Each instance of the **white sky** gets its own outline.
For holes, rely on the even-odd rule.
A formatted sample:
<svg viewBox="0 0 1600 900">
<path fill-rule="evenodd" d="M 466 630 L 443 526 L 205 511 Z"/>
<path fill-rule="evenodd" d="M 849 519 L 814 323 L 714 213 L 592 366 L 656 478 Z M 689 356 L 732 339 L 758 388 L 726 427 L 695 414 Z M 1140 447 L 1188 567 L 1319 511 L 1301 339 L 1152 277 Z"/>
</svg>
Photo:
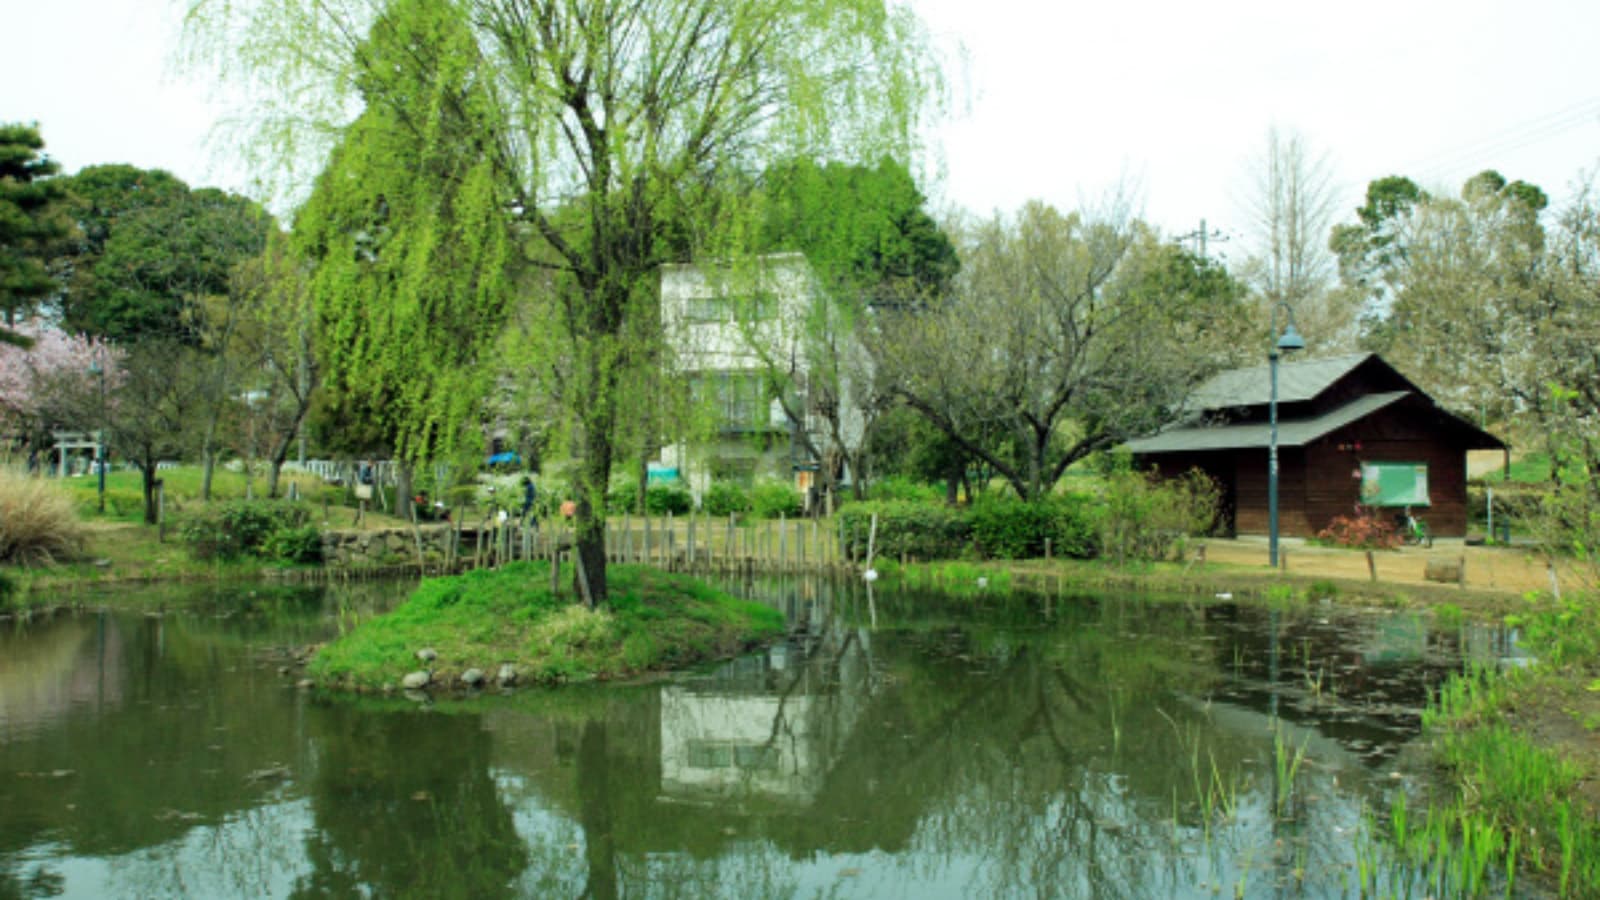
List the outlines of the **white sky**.
<svg viewBox="0 0 1600 900">
<path fill-rule="evenodd" d="M 937 203 L 986 213 L 1038 197 L 1066 209 L 1097 198 L 1124 177 L 1137 183 L 1146 217 L 1173 235 L 1194 229 L 1200 219 L 1237 236 L 1248 228 L 1240 208 L 1269 126 L 1298 131 L 1328 159 L 1349 211 L 1370 179 L 1397 172 L 1449 190 L 1483 167 L 1539 184 L 1559 202 L 1575 179 L 1600 161 L 1600 3 L 1593 0 L 1345 0 L 1339 3 L 1286 0 L 1101 0 L 1051 3 L 1020 0 L 911 0 L 952 59 L 958 42 L 965 47 L 964 62 L 951 68 L 966 103 L 934 135 L 942 150 L 943 183 L 928 186 Z M 228 147 L 207 148 L 207 136 L 223 109 L 207 101 L 208 87 L 171 74 L 178 8 L 164 0 L 2 0 L 10 33 L 0 61 L 0 120 L 39 121 L 50 152 L 69 172 L 88 164 L 119 162 L 169 169 L 194 185 L 211 184 L 248 192 L 248 175 L 230 164 Z M 1232 257 L 1236 244 L 1212 245 Z"/>
</svg>

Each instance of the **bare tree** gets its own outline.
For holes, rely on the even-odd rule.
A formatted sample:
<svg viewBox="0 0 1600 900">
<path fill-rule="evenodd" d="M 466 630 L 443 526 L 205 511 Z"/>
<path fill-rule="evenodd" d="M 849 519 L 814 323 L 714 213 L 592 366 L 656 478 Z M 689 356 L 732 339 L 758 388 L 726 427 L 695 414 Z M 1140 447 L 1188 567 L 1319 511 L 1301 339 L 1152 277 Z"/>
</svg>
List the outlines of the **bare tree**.
<svg viewBox="0 0 1600 900">
<path fill-rule="evenodd" d="M 1327 154 L 1315 151 L 1301 134 L 1273 127 L 1268 130 L 1264 154 L 1251 163 L 1251 185 L 1246 203 L 1251 250 L 1241 272 L 1264 307 L 1286 302 L 1293 310 L 1302 331 L 1315 336 L 1318 350 L 1355 347 L 1360 302 L 1350 293 L 1333 291 L 1336 262 L 1328 243 L 1338 201 Z"/>
<path fill-rule="evenodd" d="M 950 298 L 936 307 L 886 311 L 879 319 L 873 347 L 891 390 L 972 456 L 992 467 L 1025 499 L 1043 497 L 1074 461 L 1160 426 L 1171 417 L 1197 379 L 1215 366 L 1217 356 L 1205 350 L 1228 331 L 1219 325 L 1238 318 L 1239 289 L 1226 274 L 1207 266 L 1130 218 L 1125 203 L 1113 203 L 1102 213 L 1065 215 L 1048 206 L 1031 202 L 1013 217 L 988 220 L 961 237 L 963 267 Z"/>
</svg>

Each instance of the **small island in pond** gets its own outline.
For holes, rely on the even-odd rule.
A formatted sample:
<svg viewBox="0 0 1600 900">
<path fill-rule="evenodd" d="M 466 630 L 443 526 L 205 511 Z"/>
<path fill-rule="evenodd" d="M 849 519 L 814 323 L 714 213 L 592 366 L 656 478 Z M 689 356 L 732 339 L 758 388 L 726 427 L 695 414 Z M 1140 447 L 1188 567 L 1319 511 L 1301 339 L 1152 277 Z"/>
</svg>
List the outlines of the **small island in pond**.
<svg viewBox="0 0 1600 900">
<path fill-rule="evenodd" d="M 319 686 L 360 690 L 428 686 L 449 688 L 517 682 L 556 683 L 572 679 L 623 677 L 690 666 L 704 661 L 731 656 L 783 632 L 782 616 L 771 608 L 737 598 L 693 578 L 637 566 L 613 566 L 608 569 L 610 602 L 593 612 L 566 592 L 553 592 L 548 562 L 524 562 L 424 581 L 406 602 L 391 612 L 362 623 L 318 650 L 307 671 Z"/>
</svg>

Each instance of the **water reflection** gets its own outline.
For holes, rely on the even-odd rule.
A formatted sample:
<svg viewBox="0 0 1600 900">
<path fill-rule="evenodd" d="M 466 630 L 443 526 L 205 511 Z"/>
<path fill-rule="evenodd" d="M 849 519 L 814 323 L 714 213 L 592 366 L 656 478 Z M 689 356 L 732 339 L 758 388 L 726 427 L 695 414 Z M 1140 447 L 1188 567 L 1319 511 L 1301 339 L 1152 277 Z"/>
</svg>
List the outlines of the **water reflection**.
<svg viewBox="0 0 1600 900">
<path fill-rule="evenodd" d="M 1276 615 L 1233 607 L 1088 598 L 948 597 L 894 593 L 787 580 L 746 588 L 789 614 L 792 634 L 765 652 L 656 685 L 581 685 L 420 709 L 407 701 L 320 699 L 294 690 L 269 648 L 318 639 L 374 605 L 360 598 L 287 595 L 249 604 L 243 612 L 164 617 L 71 616 L 0 637 L 0 896 L 499 897 L 1084 896 L 1340 895 L 1363 807 L 1385 806 L 1427 686 L 1468 657 L 1494 657 L 1507 649 L 1501 635 L 1479 629 L 1432 633 L 1414 616 L 1373 616 L 1323 608 Z"/>
</svg>

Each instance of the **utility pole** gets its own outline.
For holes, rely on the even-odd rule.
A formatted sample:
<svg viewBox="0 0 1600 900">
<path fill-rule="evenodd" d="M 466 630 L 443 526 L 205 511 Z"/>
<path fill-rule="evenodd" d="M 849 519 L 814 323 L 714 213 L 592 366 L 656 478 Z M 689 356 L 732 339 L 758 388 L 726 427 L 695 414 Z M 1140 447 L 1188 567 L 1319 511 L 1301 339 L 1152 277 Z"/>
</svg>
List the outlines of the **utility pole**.
<svg viewBox="0 0 1600 900">
<path fill-rule="evenodd" d="M 1197 248 L 1199 257 L 1203 262 L 1208 261 L 1208 241 L 1213 240 L 1220 242 L 1225 242 L 1229 240 L 1229 236 L 1220 230 L 1208 229 L 1206 220 L 1202 217 L 1197 230 L 1178 236 L 1177 241 L 1182 242 L 1193 242 Z"/>
</svg>

